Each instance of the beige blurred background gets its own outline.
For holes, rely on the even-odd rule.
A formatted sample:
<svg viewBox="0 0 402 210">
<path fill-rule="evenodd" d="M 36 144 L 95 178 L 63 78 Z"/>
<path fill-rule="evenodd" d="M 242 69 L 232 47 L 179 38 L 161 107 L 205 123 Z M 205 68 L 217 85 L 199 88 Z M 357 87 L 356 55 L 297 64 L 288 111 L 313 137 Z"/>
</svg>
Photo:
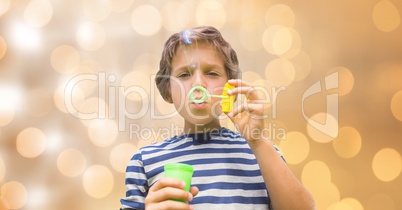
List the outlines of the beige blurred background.
<svg viewBox="0 0 402 210">
<path fill-rule="evenodd" d="M 267 133 L 282 151 L 291 169 L 314 196 L 319 210 L 393 210 L 402 209 L 402 136 L 402 0 L 323 1 L 271 0 L 178 0 L 174 1 L 144 0 L 91 0 L 69 1 L 41 0 L 0 0 L 0 209 L 58 210 L 83 209 L 119 209 L 119 198 L 124 196 L 124 169 L 129 159 L 138 148 L 179 133 L 182 123 L 171 105 L 164 102 L 156 91 L 152 78 L 157 69 L 164 41 L 173 33 L 192 26 L 211 25 L 219 29 L 237 51 L 244 79 L 267 90 Z M 322 90 L 303 99 L 303 95 L 315 84 Z M 325 130 L 318 130 L 313 121 L 327 126 Z M 222 118 L 223 126 L 233 128 L 226 118 Z M 331 104 L 336 107 L 330 112 L 325 108 Z"/>
</svg>

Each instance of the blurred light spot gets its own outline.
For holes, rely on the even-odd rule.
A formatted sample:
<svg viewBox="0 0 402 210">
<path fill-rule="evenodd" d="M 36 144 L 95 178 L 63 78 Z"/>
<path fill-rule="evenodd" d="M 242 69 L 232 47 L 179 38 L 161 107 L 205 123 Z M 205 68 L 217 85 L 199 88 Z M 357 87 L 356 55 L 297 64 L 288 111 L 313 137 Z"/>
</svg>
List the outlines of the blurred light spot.
<svg viewBox="0 0 402 210">
<path fill-rule="evenodd" d="M 388 195 L 382 193 L 378 193 L 369 198 L 367 202 L 365 210 L 377 210 L 382 209 L 391 210 L 395 210 L 397 209 L 395 203 L 395 201 Z"/>
<path fill-rule="evenodd" d="M 402 83 L 400 82 L 400 78 L 402 78 L 402 63 L 395 62 L 385 62 L 380 64 L 379 64 L 375 70 L 374 69 L 375 74 L 375 78 L 377 78 L 377 83 L 372 85 L 374 85 L 380 88 L 385 91 L 393 92 L 398 90 L 402 90 Z"/>
<path fill-rule="evenodd" d="M 137 149 L 133 144 L 127 143 L 122 143 L 117 145 L 111 150 L 111 151 L 109 160 L 114 170 L 118 172 L 124 173 L 129 162 L 131 158 L 137 150 Z"/>
<path fill-rule="evenodd" d="M 10 2 L 10 0 L 0 0 L 0 17 L 4 14 L 9 10 Z"/>
<path fill-rule="evenodd" d="M 330 183 L 331 181 L 331 173 L 329 168 L 324 162 L 316 160 L 313 160 L 306 164 L 303 168 L 301 177 L 302 181 L 303 184 L 309 187 L 319 186 L 320 185 L 326 183 Z"/>
<path fill-rule="evenodd" d="M 262 37 L 262 42 L 264 47 L 266 51 L 274 55 L 278 55 L 279 56 L 285 53 L 291 48 L 293 39 L 292 33 L 289 28 L 284 27 L 280 25 L 274 25 L 265 30 Z"/>
<path fill-rule="evenodd" d="M 113 0 L 111 1 L 110 1 L 112 5 L 111 6 L 112 11 L 114 12 L 121 13 L 126 11 L 132 6 L 133 2 L 133 0 Z"/>
<path fill-rule="evenodd" d="M 1 184 L 5 176 L 6 172 L 6 167 L 4 162 L 2 158 L 0 156 L 0 182 Z"/>
<path fill-rule="evenodd" d="M 402 90 L 399 91 L 393 95 L 391 102 L 391 106 L 390 104 L 391 110 L 393 115 L 397 120 L 402 121 Z"/>
<path fill-rule="evenodd" d="M 348 197 L 349 198 L 345 198 L 340 201 L 345 204 L 346 204 L 352 208 L 352 210 L 364 210 L 363 206 L 362 205 L 358 200 L 354 198 Z"/>
<path fill-rule="evenodd" d="M 57 72 L 62 73 L 70 73 L 75 70 L 78 66 L 80 61 L 80 56 L 77 50 L 73 47 L 69 45 L 61 45 L 54 49 L 51 54 L 51 64 L 52 66 Z"/>
<path fill-rule="evenodd" d="M 161 15 L 158 10 L 154 7 L 150 5 L 143 5 L 136 8 L 131 15 L 131 24 L 134 30 L 138 33 L 145 36 L 151 36 L 157 33 L 161 29 L 162 23 L 162 19 Z"/>
<path fill-rule="evenodd" d="M 384 148 L 376 153 L 373 159 L 372 164 L 372 168 L 375 175 L 378 179 L 384 182 L 388 182 L 393 180 L 399 176 L 401 172 L 402 168 L 402 162 L 401 155 L 395 149 L 391 148 Z"/>
<path fill-rule="evenodd" d="M 7 49 L 7 45 L 3 37 L 0 35 L 0 59 L 2 59 L 6 53 Z"/>
<path fill-rule="evenodd" d="M 300 132 L 293 131 L 291 132 L 287 132 L 286 136 L 286 140 L 281 142 L 279 146 L 286 159 L 286 162 L 290 164 L 298 164 L 305 160 L 307 157 L 309 153 L 309 143 L 307 138 L 304 134 Z"/>
<path fill-rule="evenodd" d="M 108 109 L 104 100 L 97 97 L 90 97 L 83 102 L 78 109 L 78 117 L 84 125 L 88 126 L 91 124 L 92 120 L 98 120 L 99 114 L 101 112 L 106 112 Z M 105 107 L 105 110 L 99 110 L 99 107 Z M 105 105 L 100 105 L 103 104 Z"/>
<path fill-rule="evenodd" d="M 49 23 L 52 18 L 53 14 L 53 8 L 49 0 L 31 0 L 25 9 L 24 14 L 24 20 L 30 25 L 36 27 L 42 27 Z"/>
<path fill-rule="evenodd" d="M 261 80 L 262 79 L 260 75 L 257 73 L 253 71 L 246 71 L 242 73 L 242 80 L 252 83 L 258 80 Z"/>
<path fill-rule="evenodd" d="M 259 19 L 249 19 L 249 18 L 245 20 L 240 21 L 242 25 L 239 32 L 239 36 L 240 42 L 244 48 L 250 51 L 256 51 L 261 49 L 262 47 L 262 35 L 266 27 L 265 26 L 263 22 Z"/>
<path fill-rule="evenodd" d="M 328 208 L 326 209 L 329 210 L 355 210 L 352 207 L 347 204 L 342 202 L 343 201 L 338 201 L 340 202 L 337 202 L 333 204 Z"/>
<path fill-rule="evenodd" d="M 199 25 L 209 25 L 213 26 L 219 30 L 220 29 L 225 25 L 226 21 L 226 12 L 221 2 L 214 0 L 205 0 L 203 1 L 199 1 L 199 3 L 196 8 L 195 17 L 198 26 Z"/>
<path fill-rule="evenodd" d="M 162 17 L 162 23 L 164 28 L 172 32 L 176 32 L 185 29 L 190 22 L 191 18 L 183 18 L 186 17 L 191 17 L 193 13 L 190 8 L 191 8 L 188 4 L 190 3 L 186 1 L 179 2 L 169 1 L 165 3 L 161 10 Z"/>
<path fill-rule="evenodd" d="M 112 3 L 111 2 L 113 1 L 109 0 L 83 0 L 82 5 L 83 3 L 83 9 L 86 16 L 93 20 L 98 21 L 104 20 L 105 19 L 110 16 Z"/>
<path fill-rule="evenodd" d="M 87 22 L 82 24 L 77 31 L 76 36 L 77 43 L 78 43 L 80 47 L 88 51 L 94 51 L 100 48 L 104 45 L 105 41 L 105 32 L 101 25 L 97 23 L 95 23 Z"/>
<path fill-rule="evenodd" d="M 19 108 L 21 105 L 21 92 L 19 87 L 5 86 L 0 86 L 0 126 L 3 126 L 9 124 L 14 118 L 15 113 Z"/>
<path fill-rule="evenodd" d="M 340 193 L 336 185 L 331 182 L 331 173 L 328 166 L 322 161 L 313 160 L 308 163 L 304 166 L 302 171 L 301 178 L 303 184 L 312 195 L 314 198 L 316 203 L 317 209 L 327 209 L 331 205 L 336 202 L 340 201 Z"/>
<path fill-rule="evenodd" d="M 33 89 L 28 91 L 25 97 L 25 109 L 27 113 L 31 116 L 36 117 L 42 117 L 49 113 L 52 107 L 52 95 L 43 89 L 37 88 L 38 89 Z"/>
<path fill-rule="evenodd" d="M 246 27 L 247 29 L 256 28 L 257 24 L 261 24 L 257 22 L 261 22 L 264 26 L 264 30 L 266 27 L 264 23 L 264 16 L 266 12 L 267 8 L 270 4 L 270 2 L 266 1 L 258 1 L 258 3 L 252 4 L 250 4 L 246 2 L 239 2 L 234 4 L 230 3 L 224 6 L 227 11 L 227 14 L 228 22 L 238 22 L 235 25 L 239 26 L 244 29 Z M 260 33 L 258 32 L 256 31 L 256 33 Z M 249 24 L 248 26 L 246 25 Z"/>
<path fill-rule="evenodd" d="M 265 74 L 266 80 L 270 81 L 274 86 L 278 87 L 287 86 L 291 84 L 294 80 L 295 74 L 295 70 L 293 64 L 287 60 L 286 59 L 278 58 L 268 63 L 265 69 Z"/>
<path fill-rule="evenodd" d="M 14 119 L 15 111 L 13 107 L 3 106 L 5 105 L 0 103 L 0 126 L 4 126 L 8 124 Z"/>
<path fill-rule="evenodd" d="M 5 207 L 9 209 L 19 209 L 23 207 L 26 203 L 28 198 L 28 193 L 24 185 L 16 181 L 10 181 L 12 182 L 8 182 L 3 185 L 2 185 L 0 193 L 4 203 Z"/>
<path fill-rule="evenodd" d="M 252 82 L 252 84 L 257 91 L 257 93 L 260 99 L 266 101 L 262 104 L 264 105 L 264 110 L 268 111 L 267 110 L 268 108 L 272 106 L 273 100 L 272 102 L 273 96 L 272 89 L 274 88 L 272 82 L 267 80 L 261 79 L 260 79 Z M 268 113 L 269 116 L 272 113 Z"/>
<path fill-rule="evenodd" d="M 293 58 L 299 54 L 301 50 L 301 39 L 299 33 L 295 30 L 291 28 L 286 29 L 289 31 L 291 36 L 292 36 L 290 44 L 290 46 L 287 51 L 280 55 L 280 57 L 284 58 L 289 59 Z"/>
<path fill-rule="evenodd" d="M 336 118 L 331 115 L 327 113 L 323 113 L 321 112 L 314 115 L 310 118 L 309 119 L 307 123 L 307 131 L 310 137 L 315 141 L 321 143 L 327 143 L 333 140 L 332 136 L 336 136 L 337 136 L 338 132 L 338 122 Z M 326 130 L 324 131 L 320 130 L 312 125 L 313 124 L 312 122 L 314 121 L 326 126 L 322 127 Z M 326 134 L 326 133 L 330 133 L 331 135 L 331 136 Z"/>
<path fill-rule="evenodd" d="M 263 79 L 259 79 L 254 81 L 253 80 L 252 85 L 261 89 L 265 89 L 267 91 L 271 93 L 271 91 L 274 86 L 274 85 L 271 81 Z"/>
<path fill-rule="evenodd" d="M 313 188 L 307 188 L 315 199 L 316 206 L 317 208 L 315 209 L 327 209 L 333 204 L 339 201 L 340 199 L 340 194 L 339 190 L 335 184 L 331 183 L 324 183 L 320 185 L 317 185 Z M 343 209 L 341 210 L 345 210 L 347 209 Z"/>
<path fill-rule="evenodd" d="M 49 189 L 45 186 L 41 186 L 41 185 L 32 187 L 32 185 L 31 183 L 28 189 L 29 193 L 29 195 L 28 200 L 26 204 L 26 207 L 29 207 L 29 209 L 47 209 L 49 205 L 49 198 L 51 195 L 51 193 Z"/>
<path fill-rule="evenodd" d="M 375 26 L 381 31 L 386 32 L 390 32 L 396 29 L 400 24 L 401 19 L 398 10 L 393 3 L 387 0 L 382 0 L 375 5 L 372 16 Z"/>
<path fill-rule="evenodd" d="M 86 60 L 82 60 L 79 67 L 84 66 L 88 68 L 77 68 L 75 72 L 73 73 L 78 74 L 87 74 L 85 73 L 93 74 L 97 74 L 97 73 L 102 71 L 102 73 L 104 69 L 103 68 L 98 62 L 92 59 L 84 59 Z"/>
<path fill-rule="evenodd" d="M 349 169 L 346 169 L 342 167 L 344 165 L 340 164 L 337 164 L 337 166 L 332 166 L 331 169 L 333 172 L 333 176 L 335 180 L 332 182 L 336 183 L 339 189 L 344 195 L 355 192 L 357 188 L 357 184 L 358 184 L 357 180 L 360 177 L 356 177 L 356 176 L 355 172 Z M 326 151 L 321 154 L 321 155 L 325 155 Z M 331 156 L 331 157 L 336 158 L 335 156 Z"/>
<path fill-rule="evenodd" d="M 282 4 L 277 4 L 272 6 L 267 10 L 267 11 L 265 15 L 265 23 L 267 26 L 276 25 L 282 25 L 290 28 L 294 26 L 295 20 L 295 16 L 293 11 L 289 6 Z"/>
<path fill-rule="evenodd" d="M 136 57 L 133 63 L 134 68 L 132 69 L 134 70 L 143 71 L 141 72 L 149 73 L 149 75 L 155 75 L 159 68 L 159 62 L 160 58 L 157 55 L 149 53 L 145 53 Z"/>
<path fill-rule="evenodd" d="M 53 129 L 51 130 L 53 131 L 47 132 L 47 139 L 46 150 L 50 152 L 55 152 L 55 151 L 59 152 L 59 149 L 64 145 L 62 144 L 66 142 L 63 139 L 64 133 L 61 132 Z"/>
<path fill-rule="evenodd" d="M 70 148 L 71 149 L 66 149 L 59 154 L 57 160 L 57 165 L 58 169 L 64 176 L 71 177 L 75 177 L 81 175 L 85 169 L 86 165 L 86 159 L 82 152 L 76 149 Z"/>
<path fill-rule="evenodd" d="M 82 76 L 82 80 L 75 84 L 74 89 L 77 88 L 78 88 L 83 92 L 85 97 L 87 97 L 91 95 L 97 88 L 104 88 L 99 86 L 100 82 L 105 82 L 105 79 L 104 81 L 100 81 L 101 77 L 100 79 L 97 75 L 95 80 L 94 81 L 91 77 L 96 73 L 94 69 L 93 69 L 89 66 L 82 64 L 78 66 L 78 67 L 76 70 L 76 76 Z M 89 75 L 91 76 L 86 79 L 85 79 L 84 75 Z"/>
<path fill-rule="evenodd" d="M 60 85 L 56 90 L 53 97 L 54 102 L 57 108 L 61 111 L 65 113 L 68 113 L 68 110 L 66 109 L 65 98 L 65 91 L 66 85 Z M 76 108 L 74 110 L 75 112 L 73 113 L 69 113 L 72 114 L 76 113 L 77 110 L 78 112 L 78 107 L 80 107 L 84 101 L 85 100 L 85 96 L 84 94 L 79 87 L 76 87 L 71 90 L 66 90 L 70 93 L 69 94 L 68 96 L 72 96 L 71 97 L 72 106 Z"/>
<path fill-rule="evenodd" d="M 46 146 L 46 137 L 44 133 L 40 130 L 36 128 L 32 127 L 25 129 L 18 134 L 16 142 L 17 149 L 19 153 L 23 156 L 27 158 L 33 158 L 39 156 L 45 150 Z"/>
<path fill-rule="evenodd" d="M 351 71 L 345 67 L 339 66 L 340 67 L 335 67 L 330 70 L 329 72 L 338 72 L 339 78 L 338 94 L 341 96 L 343 96 L 347 94 L 353 89 L 354 83 L 354 77 Z"/>
<path fill-rule="evenodd" d="M 112 120 L 99 120 L 95 119 L 97 120 L 92 120 L 88 128 L 88 134 L 91 141 L 94 145 L 101 147 L 105 147 L 109 146 L 115 142 L 117 138 L 118 134 L 118 128 L 116 122 Z"/>
<path fill-rule="evenodd" d="M 42 45 L 42 41 L 40 31 L 40 29 L 30 26 L 25 23 L 16 22 L 11 25 L 12 28 L 8 30 L 12 33 L 11 34 L 12 39 L 9 41 L 12 41 L 15 48 L 23 52 L 30 52 L 28 53 L 34 52 L 38 53 L 38 48 L 39 50 Z"/>
<path fill-rule="evenodd" d="M 296 56 L 291 59 L 291 61 L 294 67 L 295 71 L 295 81 L 300 81 L 304 79 L 310 74 L 311 70 L 311 59 L 309 55 L 303 51 L 301 50 Z"/>
<path fill-rule="evenodd" d="M 361 138 L 360 134 L 355 128 L 351 127 L 343 127 L 341 128 L 340 128 L 338 137 L 333 140 L 333 146 L 335 150 L 335 151 L 340 157 L 347 158 L 351 158 L 358 154 L 361 148 L 362 141 Z"/>
<path fill-rule="evenodd" d="M 134 101 L 142 101 L 143 97 L 140 93 L 141 90 L 141 92 L 150 93 L 151 81 L 151 77 L 141 71 L 136 71 L 136 70 L 130 72 L 124 76 L 121 82 L 121 86 L 125 88 L 126 89 L 132 87 L 137 89 L 140 91 L 132 91 L 134 92 L 127 94 L 127 99 Z M 142 67 L 135 67 L 133 68 L 135 69 L 141 68 Z"/>
<path fill-rule="evenodd" d="M 110 170 L 106 167 L 102 165 L 93 165 L 86 170 L 83 175 L 83 179 L 82 183 L 86 193 L 92 197 L 100 199 L 105 197 L 110 194 L 114 186 L 114 179 L 113 175 Z"/>
<path fill-rule="evenodd" d="M 6 202 L 7 202 L 0 194 L 0 210 L 9 210 L 6 206 Z"/>
</svg>

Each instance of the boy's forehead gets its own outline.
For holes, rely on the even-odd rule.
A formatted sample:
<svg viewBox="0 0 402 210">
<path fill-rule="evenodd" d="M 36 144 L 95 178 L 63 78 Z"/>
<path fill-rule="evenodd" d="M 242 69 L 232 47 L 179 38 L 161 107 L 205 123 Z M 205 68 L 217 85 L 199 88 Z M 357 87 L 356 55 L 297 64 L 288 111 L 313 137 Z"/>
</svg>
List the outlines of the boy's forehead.
<svg viewBox="0 0 402 210">
<path fill-rule="evenodd" d="M 181 43 L 178 48 L 177 51 L 181 51 L 183 52 L 187 51 L 204 50 L 211 50 L 216 51 L 213 45 L 210 43 L 206 41 L 199 41 L 189 44 L 183 44 Z"/>
<path fill-rule="evenodd" d="M 208 42 L 202 41 L 203 42 L 199 42 L 186 45 L 180 45 L 173 56 L 172 60 L 174 60 L 182 58 L 190 62 L 191 61 L 195 61 L 201 57 L 199 56 L 209 56 L 213 57 L 218 56 L 220 60 L 222 58 L 219 52 L 215 49 L 213 45 Z"/>
<path fill-rule="evenodd" d="M 204 41 L 205 42 L 200 42 L 194 43 L 187 45 L 180 45 L 176 51 L 172 58 L 172 70 L 174 71 L 183 67 L 195 67 L 199 64 L 203 63 L 211 65 L 218 65 L 223 67 L 224 63 L 222 56 L 213 46 L 213 45 L 209 43 Z"/>
</svg>

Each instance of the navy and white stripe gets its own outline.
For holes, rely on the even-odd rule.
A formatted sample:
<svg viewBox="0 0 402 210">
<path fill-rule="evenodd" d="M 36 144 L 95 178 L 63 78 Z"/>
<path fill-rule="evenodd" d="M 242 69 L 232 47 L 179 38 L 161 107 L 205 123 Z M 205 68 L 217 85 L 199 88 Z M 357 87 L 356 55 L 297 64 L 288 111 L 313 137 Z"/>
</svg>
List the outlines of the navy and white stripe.
<svg viewBox="0 0 402 210">
<path fill-rule="evenodd" d="M 251 209 L 255 210 L 262 209 L 269 209 L 270 201 L 260 170 L 255 157 L 244 138 L 239 134 L 223 127 L 217 132 L 208 133 L 201 136 L 197 135 L 191 135 L 176 136 L 163 142 L 146 146 L 140 149 L 133 157 L 128 164 L 126 174 L 126 197 L 121 199 L 122 209 L 144 209 L 144 201 L 147 194 L 148 190 L 157 180 L 163 176 L 163 168 L 164 164 L 172 162 L 178 162 L 190 164 L 194 167 L 194 174 L 192 180 L 192 185 L 198 187 L 200 191 L 198 195 L 190 202 L 194 207 L 194 209 L 223 209 L 227 210 L 234 209 Z M 277 148 L 275 147 L 278 153 L 282 156 Z"/>
</svg>

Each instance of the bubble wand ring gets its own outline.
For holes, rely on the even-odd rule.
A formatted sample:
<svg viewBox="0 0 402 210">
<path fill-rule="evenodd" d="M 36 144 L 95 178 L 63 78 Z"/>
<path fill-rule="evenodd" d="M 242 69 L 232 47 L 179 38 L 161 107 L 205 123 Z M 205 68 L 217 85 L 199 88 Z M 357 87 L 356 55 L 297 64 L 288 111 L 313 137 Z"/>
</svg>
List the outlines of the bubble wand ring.
<svg viewBox="0 0 402 210">
<path fill-rule="evenodd" d="M 228 98 L 228 96 L 216 95 L 208 94 L 207 89 L 203 87 L 198 85 L 199 86 L 195 86 L 190 89 L 188 94 L 191 101 L 197 104 L 202 103 L 203 103 L 209 95 L 209 97 L 222 98 Z M 195 91 L 198 90 L 202 92 L 202 97 L 200 99 L 196 99 L 194 96 L 193 92 Z"/>
</svg>

